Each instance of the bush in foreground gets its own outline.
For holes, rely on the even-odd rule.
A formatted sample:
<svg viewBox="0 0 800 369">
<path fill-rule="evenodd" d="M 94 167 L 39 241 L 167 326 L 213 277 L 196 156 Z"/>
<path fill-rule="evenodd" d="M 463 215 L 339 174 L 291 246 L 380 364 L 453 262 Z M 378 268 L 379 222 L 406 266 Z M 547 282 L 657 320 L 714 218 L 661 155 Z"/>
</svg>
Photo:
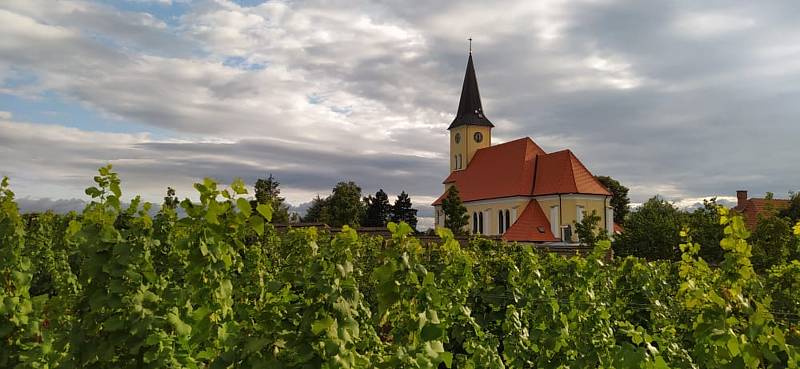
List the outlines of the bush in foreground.
<svg viewBox="0 0 800 369">
<path fill-rule="evenodd" d="M 180 218 L 168 207 L 151 220 L 149 206 L 135 199 L 126 210 L 120 206 L 120 181 L 108 166 L 95 179 L 98 185 L 86 191 L 94 200 L 80 215 L 21 217 L 4 179 L 0 197 L 0 367 L 101 368 L 553 368 L 796 368 L 800 357 L 799 308 L 796 291 L 800 281 L 797 261 L 773 267 L 764 278 L 753 272 L 746 230 L 740 218 L 719 213 L 726 234 L 721 246 L 725 253 L 719 268 L 711 268 L 698 254 L 701 245 L 685 240 L 680 262 L 648 262 L 638 258 L 605 259 L 610 243 L 601 240 L 589 256 L 565 258 L 541 253 L 529 245 L 500 244 L 478 239 L 462 247 L 446 229 L 439 230 L 441 243 L 424 245 L 410 235 L 410 226 L 391 223 L 391 239 L 363 237 L 347 227 L 335 236 L 312 228 L 277 233 L 268 222 L 272 212 L 268 205 L 251 206 L 241 181 L 221 190 L 211 179 L 196 185 L 200 202 L 181 201 L 186 216 Z"/>
</svg>

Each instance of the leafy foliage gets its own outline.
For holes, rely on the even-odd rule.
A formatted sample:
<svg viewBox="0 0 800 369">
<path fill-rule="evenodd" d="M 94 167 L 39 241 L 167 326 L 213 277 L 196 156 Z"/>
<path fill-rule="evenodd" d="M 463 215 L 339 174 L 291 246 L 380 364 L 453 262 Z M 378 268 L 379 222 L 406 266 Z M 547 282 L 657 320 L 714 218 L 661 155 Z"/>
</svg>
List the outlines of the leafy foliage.
<svg viewBox="0 0 800 369">
<path fill-rule="evenodd" d="M 417 209 L 412 209 L 412 202 L 408 194 L 404 191 L 402 191 L 395 200 L 394 204 L 392 205 L 390 219 L 394 223 L 406 222 L 412 229 L 416 230 L 418 221 L 417 218 Z"/>
<path fill-rule="evenodd" d="M 596 176 L 595 178 L 603 184 L 612 194 L 610 202 L 614 212 L 614 219 L 616 223 L 623 224 L 630 210 L 630 200 L 628 196 L 629 189 L 616 180 L 608 176 Z"/>
<path fill-rule="evenodd" d="M 659 197 L 653 197 L 646 202 L 636 211 L 629 215 L 624 224 L 624 231 L 615 238 L 614 247 L 615 254 L 621 256 L 631 255 L 653 260 L 663 259 L 674 260 L 679 258 L 680 253 L 678 249 L 681 240 L 678 234 L 685 222 L 683 213 L 672 204 Z"/>
<path fill-rule="evenodd" d="M 442 202 L 442 208 L 445 219 L 445 227 L 457 234 L 463 234 L 467 231 L 465 229 L 469 221 L 467 210 L 460 198 L 458 189 L 455 185 L 448 187 L 447 195 Z"/>
<path fill-rule="evenodd" d="M 273 210 L 273 222 L 280 224 L 286 224 L 290 221 L 289 207 L 285 202 L 285 198 L 280 196 L 280 183 L 271 174 L 266 178 L 258 178 L 254 186 L 255 206 L 259 204 L 269 204 Z"/>
<path fill-rule="evenodd" d="M 680 235 L 680 261 L 649 261 L 632 257 L 607 259 L 610 241 L 598 240 L 589 256 L 567 258 L 541 252 L 531 245 L 496 243 L 480 238 L 461 245 L 446 228 L 436 230 L 441 241 L 423 245 L 407 223 L 388 223 L 389 239 L 361 236 L 345 225 L 338 235 L 306 227 L 279 232 L 271 226 L 273 210 L 269 204 L 252 205 L 240 180 L 223 189 L 209 178 L 195 185 L 200 202 L 180 201 L 185 218 L 166 207 L 151 221 L 148 205 L 134 198 L 128 208 L 120 207 L 120 181 L 110 167 L 104 167 L 87 193 L 93 200 L 81 214 L 20 216 L 5 179 L 0 189 L 0 368 L 31 368 L 598 368 L 797 368 L 800 357 L 800 299 L 800 261 L 772 266 L 763 277 L 755 273 L 743 221 L 718 208 L 717 213 L 724 235 L 720 243 L 724 253 L 718 268 L 711 267 L 700 255 L 701 248 L 684 229 Z M 800 223 L 791 230 L 800 236 Z"/>
<path fill-rule="evenodd" d="M 392 207 L 388 199 L 388 195 L 381 189 L 373 196 L 364 197 L 365 211 L 364 218 L 361 223 L 362 226 L 371 227 L 385 227 L 392 214 Z"/>
<path fill-rule="evenodd" d="M 598 227 L 602 218 L 593 210 L 592 213 L 584 215 L 583 219 L 579 222 L 575 223 L 576 234 L 578 235 L 579 242 L 583 245 L 591 246 L 597 244 L 599 241 L 608 239 L 607 233 L 602 229 Z"/>
</svg>

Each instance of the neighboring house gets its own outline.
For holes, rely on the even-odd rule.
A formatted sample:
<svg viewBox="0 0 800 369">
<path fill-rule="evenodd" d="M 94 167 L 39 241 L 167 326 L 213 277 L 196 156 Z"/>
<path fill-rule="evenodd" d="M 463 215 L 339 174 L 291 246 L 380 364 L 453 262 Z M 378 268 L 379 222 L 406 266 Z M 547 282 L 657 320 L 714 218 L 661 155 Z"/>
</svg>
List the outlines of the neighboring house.
<svg viewBox="0 0 800 369">
<path fill-rule="evenodd" d="M 570 150 L 547 153 L 528 137 L 496 145 L 491 145 L 492 124 L 483 112 L 472 56 L 470 52 L 457 115 L 448 128 L 450 135 L 450 175 L 444 180 L 445 192 L 434 203 L 437 226 L 444 226 L 444 216 L 441 205 L 450 186 L 457 186 L 470 218 L 468 229 L 472 234 L 502 236 L 503 240 L 526 242 L 577 242 L 573 224 L 582 220 L 585 215 L 594 212 L 602 218 L 599 227 L 610 234 L 614 231 L 613 209 L 610 204 L 611 194 L 590 172 Z"/>
<path fill-rule="evenodd" d="M 776 214 L 790 205 L 790 200 L 784 199 L 752 198 L 748 198 L 748 191 L 744 190 L 740 190 L 736 192 L 737 196 L 737 206 L 731 209 L 743 215 L 746 225 L 751 231 L 755 230 L 759 217 L 767 217 Z"/>
</svg>

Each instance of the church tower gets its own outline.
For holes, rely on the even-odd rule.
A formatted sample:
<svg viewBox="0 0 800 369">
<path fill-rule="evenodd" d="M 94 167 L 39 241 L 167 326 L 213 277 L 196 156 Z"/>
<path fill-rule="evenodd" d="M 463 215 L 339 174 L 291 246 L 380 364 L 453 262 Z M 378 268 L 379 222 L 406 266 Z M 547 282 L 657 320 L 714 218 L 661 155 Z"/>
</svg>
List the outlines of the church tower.
<svg viewBox="0 0 800 369">
<path fill-rule="evenodd" d="M 491 130 L 494 126 L 484 114 L 480 97 L 471 50 L 470 51 L 457 113 L 455 118 L 448 128 L 450 135 L 450 151 L 451 171 L 461 170 L 465 169 L 478 149 L 491 146 Z"/>
</svg>

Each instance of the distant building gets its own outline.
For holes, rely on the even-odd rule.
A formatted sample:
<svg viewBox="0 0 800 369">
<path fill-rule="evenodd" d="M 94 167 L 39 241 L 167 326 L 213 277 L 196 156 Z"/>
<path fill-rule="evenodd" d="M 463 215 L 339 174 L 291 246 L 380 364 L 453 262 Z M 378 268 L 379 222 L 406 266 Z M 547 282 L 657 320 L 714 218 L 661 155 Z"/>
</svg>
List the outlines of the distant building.
<svg viewBox="0 0 800 369">
<path fill-rule="evenodd" d="M 570 150 L 547 153 L 530 138 L 522 138 L 496 145 L 491 144 L 493 125 L 483 112 L 472 56 L 470 52 L 456 117 L 448 128 L 450 135 L 450 175 L 444 180 L 445 192 L 434 203 L 436 224 L 444 227 L 444 216 L 441 205 L 450 186 L 456 186 L 470 216 L 469 233 L 496 236 L 508 241 L 533 242 L 577 242 L 577 236 L 574 231 L 574 223 L 582 221 L 583 217 L 594 212 L 602 218 L 599 227 L 610 234 L 614 232 L 613 209 L 610 204 L 611 194 L 590 172 Z"/>
<path fill-rule="evenodd" d="M 776 214 L 790 205 L 790 200 L 784 199 L 752 198 L 748 198 L 748 190 L 740 190 L 736 192 L 737 196 L 737 205 L 731 209 L 743 215 L 747 227 L 751 230 L 755 230 L 759 216 L 766 217 Z"/>
</svg>

